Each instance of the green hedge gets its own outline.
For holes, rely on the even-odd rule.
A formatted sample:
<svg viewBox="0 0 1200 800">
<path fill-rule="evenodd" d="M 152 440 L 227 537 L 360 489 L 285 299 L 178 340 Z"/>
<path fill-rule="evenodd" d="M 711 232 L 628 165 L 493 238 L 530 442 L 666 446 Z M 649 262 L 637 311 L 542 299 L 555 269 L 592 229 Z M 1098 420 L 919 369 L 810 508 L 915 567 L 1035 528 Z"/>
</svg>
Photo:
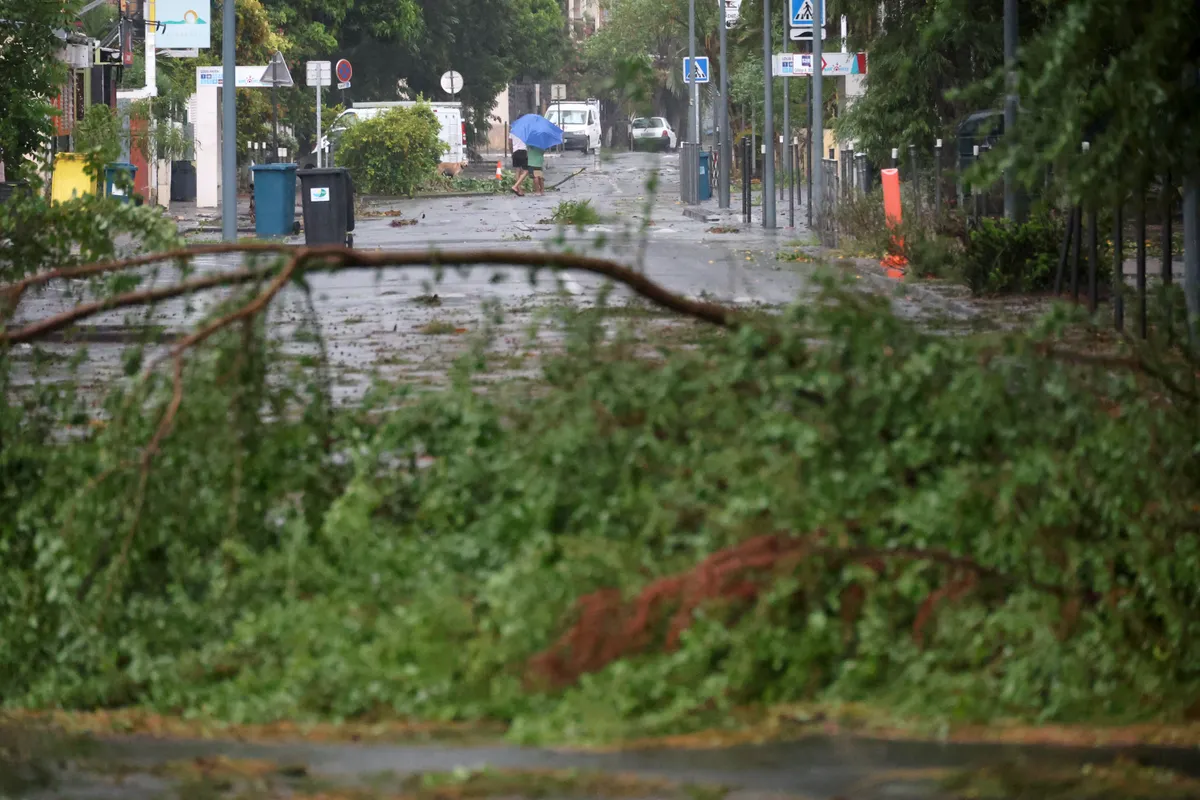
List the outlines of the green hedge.
<svg viewBox="0 0 1200 800">
<path fill-rule="evenodd" d="M 439 138 L 440 124 L 430 106 L 422 104 L 412 107 L 399 107 L 372 119 L 356 122 L 344 134 L 338 147 L 338 160 L 350 170 L 358 191 L 368 194 L 412 196 L 434 173 L 446 148 Z"/>
<path fill-rule="evenodd" d="M 970 232 L 962 268 L 964 280 L 975 295 L 1043 291 L 1052 287 L 1064 231 L 1063 220 L 1041 213 L 1020 224 L 1001 219 L 983 219 L 978 227 Z"/>
</svg>

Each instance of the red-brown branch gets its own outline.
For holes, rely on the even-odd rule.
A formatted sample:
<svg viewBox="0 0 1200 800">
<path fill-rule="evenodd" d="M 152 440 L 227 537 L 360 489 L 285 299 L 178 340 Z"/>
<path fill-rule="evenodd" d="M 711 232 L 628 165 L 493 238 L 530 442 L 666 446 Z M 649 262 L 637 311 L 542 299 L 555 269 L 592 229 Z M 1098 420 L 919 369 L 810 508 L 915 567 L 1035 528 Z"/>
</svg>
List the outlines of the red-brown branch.
<svg viewBox="0 0 1200 800">
<path fill-rule="evenodd" d="M 646 651 L 654 645 L 661 629 L 661 646 L 668 651 L 678 647 L 683 633 L 691 626 L 697 609 L 706 602 L 723 601 L 744 604 L 753 602 L 776 576 L 792 572 L 804 561 L 819 558 L 862 564 L 882 573 L 888 561 L 927 561 L 947 567 L 954 577 L 947 586 L 933 591 L 918 611 L 912 635 L 920 642 L 925 626 L 941 602 L 957 600 L 983 580 L 994 581 L 1006 587 L 1025 586 L 1066 599 L 1097 600 L 1094 594 L 1075 594 L 1062 587 L 1004 573 L 974 560 L 939 550 L 844 547 L 828 544 L 824 534 L 820 533 L 801 538 L 775 534 L 759 536 L 713 554 L 689 571 L 652 581 L 634 600 L 626 602 L 618 591 L 609 588 L 581 597 L 576 606 L 574 622 L 558 640 L 528 663 L 534 677 L 551 686 L 567 686 L 584 674 L 596 671 L 621 658 Z"/>
</svg>

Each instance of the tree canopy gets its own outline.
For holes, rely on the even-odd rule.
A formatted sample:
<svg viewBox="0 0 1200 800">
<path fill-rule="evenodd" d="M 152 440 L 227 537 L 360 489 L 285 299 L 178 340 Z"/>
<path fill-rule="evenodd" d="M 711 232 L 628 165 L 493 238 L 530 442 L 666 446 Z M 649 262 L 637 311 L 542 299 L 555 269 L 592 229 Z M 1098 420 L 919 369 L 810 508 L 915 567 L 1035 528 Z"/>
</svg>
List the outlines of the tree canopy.
<svg viewBox="0 0 1200 800">
<path fill-rule="evenodd" d="M 4 162 L 8 180 L 18 179 L 27 168 L 23 156 L 36 150 L 53 128 L 54 109 L 50 102 L 65 76 L 65 68 L 53 58 L 62 45 L 59 35 L 73 18 L 74 2 L 22 2 L 18 0 L 0 0 L 0 162 Z"/>
</svg>

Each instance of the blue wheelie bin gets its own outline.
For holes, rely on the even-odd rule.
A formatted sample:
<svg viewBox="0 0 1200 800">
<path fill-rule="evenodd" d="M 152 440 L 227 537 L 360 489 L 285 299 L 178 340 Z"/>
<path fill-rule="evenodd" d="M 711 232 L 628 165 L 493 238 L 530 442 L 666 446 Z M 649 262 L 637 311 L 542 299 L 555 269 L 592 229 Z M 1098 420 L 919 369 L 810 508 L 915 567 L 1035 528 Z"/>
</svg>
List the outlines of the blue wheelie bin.
<svg viewBox="0 0 1200 800">
<path fill-rule="evenodd" d="M 255 213 L 255 229 L 257 237 L 283 237 L 293 234 L 295 225 L 295 205 L 297 174 L 297 163 L 284 164 L 263 164 L 253 166 Z"/>
<path fill-rule="evenodd" d="M 699 156 L 698 187 L 698 198 L 701 203 L 711 199 L 712 195 L 710 164 L 711 153 L 706 151 L 700 151 Z"/>
<path fill-rule="evenodd" d="M 105 165 L 105 196 L 120 198 L 122 202 L 128 203 L 131 199 L 138 166 L 125 162 L 117 162 Z"/>
</svg>

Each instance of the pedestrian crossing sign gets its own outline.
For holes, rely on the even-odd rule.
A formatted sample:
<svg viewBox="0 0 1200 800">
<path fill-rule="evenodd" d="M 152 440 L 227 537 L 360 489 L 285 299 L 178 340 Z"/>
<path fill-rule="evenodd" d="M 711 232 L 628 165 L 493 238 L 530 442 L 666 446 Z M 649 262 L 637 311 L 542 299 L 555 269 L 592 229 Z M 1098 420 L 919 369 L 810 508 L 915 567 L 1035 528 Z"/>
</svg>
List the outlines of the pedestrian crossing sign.
<svg viewBox="0 0 1200 800">
<path fill-rule="evenodd" d="M 790 27 L 811 29 L 816 15 L 814 4 L 819 3 L 821 7 L 822 27 L 826 24 L 826 0 L 791 0 Z"/>
<path fill-rule="evenodd" d="M 683 60 L 683 75 L 685 83 L 690 84 L 694 76 L 696 83 L 706 83 L 710 82 L 709 57 L 696 57 L 694 70 L 691 66 L 690 58 L 686 57 Z"/>
</svg>

